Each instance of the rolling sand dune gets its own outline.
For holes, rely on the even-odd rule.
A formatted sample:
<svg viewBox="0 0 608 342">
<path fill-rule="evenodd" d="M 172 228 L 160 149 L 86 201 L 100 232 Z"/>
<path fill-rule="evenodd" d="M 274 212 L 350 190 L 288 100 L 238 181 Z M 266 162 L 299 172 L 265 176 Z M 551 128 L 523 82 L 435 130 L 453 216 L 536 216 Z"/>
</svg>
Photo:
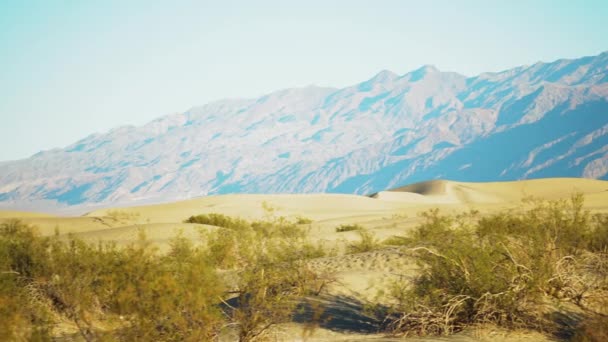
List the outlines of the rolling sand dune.
<svg viewBox="0 0 608 342">
<path fill-rule="evenodd" d="M 165 204 L 124 208 L 120 209 L 148 219 L 154 222 L 170 222 L 181 221 L 194 214 L 213 213 L 219 213 L 251 219 L 260 219 L 268 215 L 268 211 L 264 210 L 264 206 L 273 209 L 274 215 L 291 216 L 303 215 L 316 220 L 327 219 L 352 215 L 355 212 L 359 213 L 388 211 L 399 208 L 399 204 L 381 202 L 364 196 L 333 194 L 302 194 L 298 195 L 230 195 L 212 196 Z M 89 217 L 105 216 L 114 209 L 105 209 L 91 212 L 85 215 Z"/>
<path fill-rule="evenodd" d="M 0 210 L 0 219 L 5 219 L 16 218 L 23 219 L 21 218 L 43 217 L 54 217 L 54 216 L 50 214 L 38 213 L 34 212 L 16 211 Z"/>
<path fill-rule="evenodd" d="M 209 213 L 219 213 L 249 219 L 262 219 L 283 216 L 294 219 L 300 216 L 311 219 L 312 223 L 308 224 L 311 240 L 324 243 L 327 248 L 339 250 L 350 242 L 360 239 L 358 231 L 336 232 L 336 227 L 345 224 L 359 224 L 371 232 L 380 240 L 396 235 L 402 235 L 422 220 L 417 213 L 438 206 L 443 212 L 457 212 L 474 208 L 486 213 L 518 205 L 522 199 L 531 196 L 547 199 L 566 199 L 576 192 L 584 193 L 586 208 L 598 212 L 608 212 L 608 181 L 561 178 L 489 183 L 469 183 L 440 180 L 418 183 L 368 196 L 330 194 L 282 195 L 231 195 L 203 197 L 185 201 L 154 205 L 96 210 L 80 217 L 55 217 L 36 213 L 0 212 L 0 221 L 17 216 L 27 223 L 38 226 L 44 235 L 54 234 L 56 227 L 61 234 L 71 233 L 88 241 L 116 241 L 119 246 L 136 241 L 140 230 L 144 230 L 149 241 L 163 250 L 167 250 L 170 239 L 180 232 L 186 237 L 200 242 L 200 230 L 214 229 L 210 226 L 182 223 L 188 216 Z M 373 298 L 381 288 L 392 280 L 413 277 L 417 266 L 407 264 L 396 249 L 387 248 L 379 251 L 350 255 L 339 255 L 311 261 L 313 267 L 333 274 L 337 281 L 330 288 L 327 307 L 333 314 L 333 324 L 320 325 L 311 340 L 353 340 L 380 338 L 380 335 L 360 335 L 370 333 L 380 323 L 370 321 L 358 327 L 346 322 L 349 315 L 360 315 L 358 322 L 364 322 L 363 308 L 365 301 Z M 544 339 L 541 335 L 502 334 L 491 330 L 483 340 L 523 341 Z M 296 323 L 284 327 L 289 340 L 300 339 L 301 330 Z M 467 341 L 476 336 L 460 335 L 447 339 L 451 341 Z M 351 328 L 337 329 L 342 320 L 346 328 L 350 324 Z M 365 325 L 369 330 L 357 331 Z M 429 341 L 434 339 L 416 339 Z"/>
<path fill-rule="evenodd" d="M 23 222 L 37 227 L 39 232 L 43 235 L 54 235 L 56 230 L 61 234 L 66 234 L 70 233 L 79 234 L 94 230 L 100 230 L 110 228 L 118 227 L 124 224 L 123 222 L 118 222 L 108 218 L 94 217 L 27 217 L 19 219 Z"/>
<path fill-rule="evenodd" d="M 160 248 L 161 253 L 166 251 L 169 246 L 167 242 L 173 236 L 180 234 L 184 237 L 196 242 L 202 239 L 201 233 L 209 230 L 216 229 L 216 227 L 196 224 L 192 224 L 184 223 L 180 224 L 174 223 L 155 223 L 151 224 L 141 224 L 83 232 L 77 236 L 88 242 L 105 241 L 111 241 L 116 242 L 118 246 L 127 245 L 138 240 L 141 232 L 145 233 L 146 241 Z M 171 231 L 173 235 L 168 236 L 168 231 Z"/>
<path fill-rule="evenodd" d="M 545 199 L 553 199 L 566 198 L 575 193 L 582 193 L 586 195 L 599 194 L 608 191 L 608 182 L 600 180 L 572 178 L 553 178 L 551 179 L 541 179 L 506 182 L 472 183 L 436 180 L 418 183 L 391 190 L 387 193 L 411 193 L 423 195 L 428 199 L 434 199 L 443 200 L 447 203 L 481 204 L 496 203 L 509 203 L 518 202 L 527 197 L 533 196 Z"/>
</svg>

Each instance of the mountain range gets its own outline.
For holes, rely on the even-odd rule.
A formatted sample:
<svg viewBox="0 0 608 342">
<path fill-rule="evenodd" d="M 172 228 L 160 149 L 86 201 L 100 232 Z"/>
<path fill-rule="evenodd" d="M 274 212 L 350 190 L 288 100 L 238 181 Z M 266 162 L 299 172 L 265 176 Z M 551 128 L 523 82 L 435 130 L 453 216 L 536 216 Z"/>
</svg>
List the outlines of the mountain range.
<svg viewBox="0 0 608 342">
<path fill-rule="evenodd" d="M 0 205 L 16 206 L 35 203 L 51 203 L 68 206 L 145 201 L 160 202 L 213 194 L 240 193 L 310 193 L 327 192 L 368 194 L 418 181 L 442 178 L 461 181 L 497 181 L 549 177 L 579 177 L 608 179 L 608 51 L 599 55 L 574 59 L 563 59 L 469 77 L 453 72 L 444 72 L 426 65 L 402 76 L 385 70 L 364 82 L 340 89 L 314 86 L 282 90 L 258 98 L 223 100 L 192 108 L 186 112 L 162 117 L 139 127 L 123 126 L 102 134 L 93 134 L 64 148 L 40 152 L 27 159 L 0 163 Z"/>
</svg>

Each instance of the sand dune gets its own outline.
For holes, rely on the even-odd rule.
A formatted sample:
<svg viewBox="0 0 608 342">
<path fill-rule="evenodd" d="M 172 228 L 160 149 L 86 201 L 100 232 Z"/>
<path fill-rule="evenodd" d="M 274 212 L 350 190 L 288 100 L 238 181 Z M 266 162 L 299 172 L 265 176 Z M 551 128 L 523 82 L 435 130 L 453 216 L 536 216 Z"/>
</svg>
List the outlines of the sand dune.
<svg viewBox="0 0 608 342">
<path fill-rule="evenodd" d="M 419 212 L 432 208 L 439 208 L 445 212 L 457 212 L 474 208 L 486 213 L 518 205 L 522 199 L 531 196 L 552 200 L 569 198 L 575 191 L 584 194 L 586 208 L 596 212 L 608 212 L 608 181 L 565 178 L 509 182 L 473 183 L 440 180 L 418 183 L 378 193 L 370 197 L 364 196 L 332 194 L 280 195 L 231 195 L 203 197 L 190 200 L 164 204 L 96 210 L 80 217 L 55 217 L 44 214 L 13 212 L 0 212 L 0 221 L 15 217 L 35 226 L 45 235 L 53 234 L 57 228 L 61 234 L 71 233 L 87 241 L 115 241 L 120 246 L 136 241 L 140 230 L 145 231 L 148 240 L 162 251 L 167 250 L 170 240 L 179 232 L 194 241 L 201 241 L 200 230 L 215 229 L 209 226 L 182 223 L 188 216 L 209 213 L 220 213 L 252 220 L 285 216 L 294 220 L 299 216 L 311 219 L 312 223 L 308 224 L 311 240 L 324 243 L 327 248 L 342 248 L 350 242 L 359 239 L 358 231 L 337 232 L 336 227 L 345 224 L 359 224 L 371 232 L 380 240 L 396 235 L 403 235 L 421 221 Z M 415 265 L 403 265 L 398 250 L 389 249 L 353 255 L 340 255 L 314 260 L 312 265 L 319 270 L 325 270 L 335 275 L 339 281 L 331 287 L 329 295 L 339 298 L 349 298 L 363 303 L 376 295 L 378 289 L 392 280 L 411 277 L 415 271 Z M 340 333 L 321 327 L 315 335 L 318 340 L 356 340 L 362 336 L 350 333 Z M 345 310 L 345 304 L 338 300 L 335 309 L 337 314 Z M 471 336 L 461 336 L 463 341 L 471 341 Z M 522 340 L 518 336 L 501 340 Z M 295 336 L 300 333 L 288 329 Z M 452 341 L 459 340 L 451 336 Z"/>
<path fill-rule="evenodd" d="M 314 240 L 333 241 L 356 239 L 356 233 L 336 233 L 335 228 L 342 224 L 359 224 L 373 231 L 381 238 L 401 233 L 420 222 L 419 212 L 437 207 L 446 212 L 456 212 L 473 208 L 488 212 L 518 205 L 522 199 L 531 196 L 547 199 L 569 198 L 575 191 L 585 194 L 587 208 L 595 211 L 608 212 L 608 181 L 572 178 L 555 178 L 505 182 L 477 183 L 436 180 L 414 184 L 378 193 L 370 197 L 340 194 L 324 194 L 232 195 L 210 196 L 163 204 L 95 210 L 83 216 L 71 217 L 60 217 L 28 212 L 0 211 L 0 220 L 18 218 L 39 228 L 40 232 L 45 235 L 54 234 L 56 229 L 62 234 L 71 233 L 89 238 L 108 238 L 118 237 L 125 241 L 137 235 L 132 233 L 139 227 L 149 227 L 155 238 L 162 246 L 162 240 L 168 241 L 180 227 L 189 227 L 182 222 L 191 215 L 217 213 L 254 220 L 283 216 L 293 219 L 301 216 L 311 219 L 311 236 Z M 123 235 L 124 231 L 129 231 L 129 235 Z M 123 229 L 122 236 L 117 229 Z"/>
<path fill-rule="evenodd" d="M 261 219 L 270 215 L 292 217 L 303 215 L 314 220 L 321 220 L 366 213 L 380 213 L 398 209 L 401 205 L 397 203 L 391 203 L 377 200 L 363 196 L 334 194 L 305 194 L 293 195 L 230 195 L 212 196 L 165 204 L 122 208 L 118 210 L 137 215 L 142 219 L 150 220 L 152 222 L 180 222 L 192 215 L 208 213 L 220 213 L 232 216 L 237 216 L 248 219 Z M 106 216 L 117 209 L 105 209 L 91 212 L 85 215 L 89 217 L 95 217 Z M 271 211 L 263 209 L 268 207 Z"/>
<path fill-rule="evenodd" d="M 195 242 L 202 241 L 202 233 L 216 228 L 217 227 L 195 224 L 179 223 L 154 223 L 152 224 L 141 224 L 83 232 L 78 234 L 78 237 L 88 242 L 109 241 L 116 242 L 117 245 L 122 246 L 130 244 L 138 240 L 141 232 L 145 234 L 146 241 L 152 245 L 158 248 L 160 252 L 168 251 L 170 239 L 175 236 L 179 235 Z"/>
<path fill-rule="evenodd" d="M 0 210 L 0 219 L 20 218 L 33 217 L 54 217 L 54 215 L 42 213 L 32 212 L 20 211 L 16 211 Z"/>
<path fill-rule="evenodd" d="M 517 202 L 528 196 L 534 196 L 546 199 L 566 198 L 575 193 L 582 193 L 586 195 L 602 193 L 608 190 L 608 181 L 574 178 L 552 178 L 550 179 L 538 179 L 507 182 L 472 183 L 441 180 L 436 180 L 418 183 L 391 190 L 388 192 L 409 193 L 421 194 L 429 198 L 445 199 L 450 198 L 445 202 L 475 203 L 480 204 Z"/>
</svg>

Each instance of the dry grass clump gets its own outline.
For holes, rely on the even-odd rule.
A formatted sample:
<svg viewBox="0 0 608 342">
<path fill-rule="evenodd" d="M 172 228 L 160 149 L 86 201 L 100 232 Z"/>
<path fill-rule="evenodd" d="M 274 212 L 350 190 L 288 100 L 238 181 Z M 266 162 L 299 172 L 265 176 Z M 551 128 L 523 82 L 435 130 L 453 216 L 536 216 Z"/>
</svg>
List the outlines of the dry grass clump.
<svg viewBox="0 0 608 342">
<path fill-rule="evenodd" d="M 522 211 L 505 212 L 482 218 L 473 213 L 457 216 L 442 216 L 437 209 L 426 213 L 424 222 L 408 236 L 399 240 L 399 244 L 407 246 L 409 254 L 416 259 L 422 271 L 409 287 L 396 283 L 391 292 L 397 303 L 386 321 L 388 329 L 396 334 L 450 334 L 474 323 L 491 323 L 510 328 L 532 328 L 542 330 L 552 330 L 553 324 L 543 313 L 542 307 L 550 297 L 558 301 L 568 301 L 585 308 L 593 317 L 600 314 L 597 304 L 606 299 L 608 290 L 606 222 L 605 218 L 594 218 L 582 208 L 582 196 L 574 196 L 570 201 L 530 202 L 531 206 Z"/>
</svg>

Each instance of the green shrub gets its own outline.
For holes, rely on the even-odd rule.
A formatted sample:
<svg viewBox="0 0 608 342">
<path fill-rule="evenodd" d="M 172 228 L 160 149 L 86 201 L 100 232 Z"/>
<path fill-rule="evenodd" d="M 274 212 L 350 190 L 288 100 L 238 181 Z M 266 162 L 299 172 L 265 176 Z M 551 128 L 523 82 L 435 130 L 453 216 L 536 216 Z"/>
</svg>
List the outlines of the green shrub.
<svg viewBox="0 0 608 342">
<path fill-rule="evenodd" d="M 0 225 L 0 340 L 50 340 L 53 324 L 60 319 L 69 320 L 77 327 L 82 338 L 87 341 L 112 339 L 125 340 L 209 340 L 216 336 L 223 319 L 218 309 L 219 296 L 223 295 L 223 287 L 215 271 L 204 257 L 204 253 L 190 244 L 188 240 L 178 235 L 171 243 L 171 251 L 165 256 L 157 255 L 144 238 L 121 250 L 111 243 L 89 244 L 72 237 L 64 240 L 57 237 L 47 238 L 38 236 L 32 228 L 15 221 Z M 104 331 L 97 328 L 94 322 L 102 318 L 111 322 L 118 328 L 111 331 Z"/>
<path fill-rule="evenodd" d="M 586 236 L 586 247 L 590 250 L 596 252 L 601 252 L 608 253 L 608 215 L 595 215 L 593 218 L 593 226 Z"/>
<path fill-rule="evenodd" d="M 406 246 L 411 244 L 411 240 L 409 238 L 395 235 L 388 238 L 382 241 L 382 244 L 389 246 Z"/>
<path fill-rule="evenodd" d="M 261 337 L 274 324 L 289 321 L 299 300 L 305 295 L 318 294 L 332 278 L 313 272 L 306 264 L 306 260 L 327 255 L 322 246 L 313 244 L 306 238 L 306 230 L 283 218 L 251 223 L 219 214 L 192 216 L 187 222 L 210 224 L 221 227 L 203 234 L 204 244 L 197 245 L 179 233 L 170 241 L 168 253 L 159 254 L 140 230 L 140 239 L 120 249 L 115 243 L 90 244 L 73 237 L 40 237 L 34 229 L 17 221 L 0 224 L 0 340 L 50 340 L 53 335 L 52 328 L 57 321 L 71 321 L 77 328 L 83 340 L 207 341 L 216 339 L 226 324 L 239 327 L 239 336 L 242 342 Z M 100 329 L 98 325 L 102 319 L 112 330 Z M 238 305 L 232 306 L 226 302 L 234 296 Z M 217 268 L 235 270 L 219 275 Z"/>
<path fill-rule="evenodd" d="M 336 228 L 336 232 L 345 232 L 349 231 L 362 230 L 364 229 L 361 225 L 357 224 L 343 224 L 337 227 Z"/>
<path fill-rule="evenodd" d="M 36 232 L 32 227 L 25 225 L 18 221 L 13 220 L 0 224 L 0 340 L 50 340 L 50 334 L 52 313 L 45 298 L 38 299 L 36 289 L 29 285 L 39 281 L 39 275 L 44 274 L 48 258 L 46 253 L 50 245 L 49 238 L 37 238 Z"/>
<path fill-rule="evenodd" d="M 193 216 L 184 221 L 187 223 L 193 223 L 209 225 L 237 230 L 243 230 L 249 228 L 250 224 L 246 221 L 239 218 L 235 218 L 221 214 L 213 213 L 201 215 Z"/>
<path fill-rule="evenodd" d="M 203 251 L 181 236 L 177 236 L 171 243 L 171 251 L 166 256 L 158 256 L 146 249 L 131 246 L 121 252 L 120 269 L 107 274 L 105 282 L 114 285 L 105 291 L 112 291 L 113 300 L 108 303 L 114 312 L 126 318 L 129 323 L 117 332 L 118 338 L 126 340 L 162 340 L 167 341 L 196 340 L 212 340 L 219 332 L 223 319 L 218 309 L 219 299 L 224 293 L 224 286 L 214 270 L 206 259 Z"/>
<path fill-rule="evenodd" d="M 203 233 L 202 237 L 205 243 L 204 256 L 214 267 L 235 271 L 230 277 L 231 293 L 235 296 L 230 302 L 224 301 L 231 326 L 238 327 L 238 339 L 243 342 L 262 337 L 273 325 L 289 321 L 299 301 L 304 295 L 319 294 L 331 280 L 330 276 L 317 274 L 306 266 L 306 259 L 322 257 L 327 254 L 322 246 L 311 243 L 307 238 L 307 229 L 282 217 L 270 217 L 275 210 L 265 203 L 264 209 L 268 217 L 264 220 L 250 222 L 215 214 L 203 215 L 191 217 L 188 222 L 211 224 L 225 228 Z"/>
<path fill-rule="evenodd" d="M 218 266 L 226 268 L 235 267 L 239 275 L 233 280 L 231 293 L 235 294 L 234 305 L 227 304 L 229 308 L 228 313 L 232 325 L 238 327 L 238 337 L 240 341 L 248 341 L 262 337 L 275 324 L 290 321 L 296 307 L 303 296 L 311 294 L 318 294 L 323 288 L 328 278 L 319 276 L 306 266 L 305 259 L 326 256 L 322 246 L 311 244 L 306 238 L 306 231 L 281 217 L 272 221 L 261 221 L 253 222 L 248 229 L 238 232 L 227 229 L 210 232 L 204 236 L 207 242 L 206 257 Z"/>
<path fill-rule="evenodd" d="M 269 221 L 255 221 L 251 223 L 251 226 L 256 233 L 266 238 L 274 237 L 281 238 L 304 238 L 308 232 L 303 227 L 299 227 L 296 223 L 291 222 L 284 217 L 279 217 Z"/>
<path fill-rule="evenodd" d="M 405 245 L 420 267 L 420 273 L 409 287 L 394 283 L 391 289 L 396 303 L 395 311 L 400 313 L 389 317 L 389 329 L 395 333 L 450 334 L 471 324 L 491 322 L 509 328 L 519 327 L 545 329 L 552 325 L 542 314 L 543 299 L 548 295 L 580 305 L 585 305 L 587 297 L 606 296 L 608 268 L 605 255 L 595 253 L 603 245 L 596 243 L 604 233 L 602 219 L 592 220 L 590 214 L 582 209 L 582 196 L 573 196 L 570 201 L 533 202 L 531 207 L 521 211 L 504 212 L 480 218 L 474 212 L 457 216 L 443 216 L 435 209 L 424 214 L 425 221 L 398 243 Z"/>
<path fill-rule="evenodd" d="M 297 217 L 296 218 L 296 224 L 311 224 L 313 222 L 310 218 L 299 216 Z"/>
<path fill-rule="evenodd" d="M 221 214 L 213 213 L 201 215 L 193 216 L 184 221 L 187 223 L 193 223 L 211 225 L 226 228 L 237 231 L 242 232 L 252 231 L 265 237 L 270 237 L 274 236 L 283 237 L 303 237 L 307 234 L 304 228 L 298 227 L 297 223 L 292 222 L 283 217 L 274 218 L 267 220 L 262 220 L 249 222 L 239 218 L 235 218 Z"/>
<path fill-rule="evenodd" d="M 241 241 L 237 240 L 239 236 L 235 231 L 227 229 L 223 229 L 207 233 L 203 236 L 206 243 L 206 257 L 212 265 L 222 269 L 231 269 L 240 265 L 240 255 L 244 253 L 238 251 L 243 245 L 243 240 L 246 236 L 241 235 L 240 237 Z"/>
<path fill-rule="evenodd" d="M 347 252 L 351 254 L 368 252 L 379 248 L 380 244 L 373 233 L 365 230 L 359 230 L 359 240 L 354 242 L 349 243 L 347 246 Z"/>
</svg>

